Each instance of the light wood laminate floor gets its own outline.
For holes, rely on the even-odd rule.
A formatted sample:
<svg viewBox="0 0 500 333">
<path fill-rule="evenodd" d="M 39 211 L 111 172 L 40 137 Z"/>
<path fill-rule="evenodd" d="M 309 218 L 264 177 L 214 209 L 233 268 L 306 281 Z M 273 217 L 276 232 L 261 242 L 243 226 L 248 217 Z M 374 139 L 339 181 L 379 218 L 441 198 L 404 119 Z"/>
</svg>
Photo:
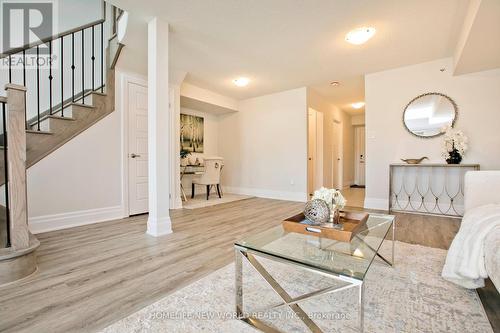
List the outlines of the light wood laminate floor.
<svg viewBox="0 0 500 333">
<path fill-rule="evenodd" d="M 279 224 L 282 219 L 302 210 L 303 203 L 253 198 L 194 210 L 172 210 L 173 233 L 156 239 L 145 234 L 147 215 L 37 235 L 42 244 L 38 250 L 39 272 L 24 281 L 0 288 L 0 332 L 56 332 L 95 331 L 134 312 L 224 266 L 233 261 L 233 242 L 245 234 L 254 233 Z M 396 239 L 445 249 L 458 229 L 459 221 L 448 219 L 437 222 L 432 218 L 420 218 L 404 215 L 399 215 Z"/>
</svg>

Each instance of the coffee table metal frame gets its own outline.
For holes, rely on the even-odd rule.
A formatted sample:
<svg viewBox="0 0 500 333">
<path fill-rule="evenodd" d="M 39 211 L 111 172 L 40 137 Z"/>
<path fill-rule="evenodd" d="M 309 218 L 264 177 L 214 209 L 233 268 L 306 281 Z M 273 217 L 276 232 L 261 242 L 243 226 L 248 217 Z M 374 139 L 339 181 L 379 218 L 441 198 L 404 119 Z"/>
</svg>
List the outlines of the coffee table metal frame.
<svg viewBox="0 0 500 333">
<path fill-rule="evenodd" d="M 363 333 L 364 325 L 364 281 L 332 272 L 318 267 L 314 267 L 292 260 L 235 245 L 235 277 L 236 315 L 238 319 L 265 333 L 280 333 L 280 331 L 268 325 L 254 315 L 248 313 L 259 313 L 278 308 L 288 306 L 303 323 L 309 328 L 311 332 L 318 333 L 323 332 L 304 310 L 300 307 L 298 303 L 306 300 L 352 288 L 359 288 L 358 299 L 359 331 Z M 283 288 L 259 262 L 255 257 L 261 257 L 282 263 L 289 264 L 300 267 L 304 269 L 333 279 L 337 281 L 346 282 L 346 285 L 329 287 L 318 290 L 293 298 Z M 243 309 L 243 260 L 246 260 L 250 265 L 268 284 L 283 301 L 271 306 L 245 313 Z M 392 253 L 391 260 L 386 259 L 377 250 L 370 246 L 365 241 L 365 245 L 369 246 L 384 263 L 392 267 L 394 266 L 394 255 L 395 233 L 396 220 L 392 220 Z"/>
</svg>

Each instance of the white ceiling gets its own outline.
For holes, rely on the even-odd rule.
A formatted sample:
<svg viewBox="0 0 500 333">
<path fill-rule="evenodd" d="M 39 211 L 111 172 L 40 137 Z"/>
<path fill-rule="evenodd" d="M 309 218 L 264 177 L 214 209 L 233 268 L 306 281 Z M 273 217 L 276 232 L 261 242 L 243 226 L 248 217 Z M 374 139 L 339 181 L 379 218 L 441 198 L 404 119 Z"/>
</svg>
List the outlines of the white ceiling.
<svg viewBox="0 0 500 333">
<path fill-rule="evenodd" d="M 465 19 L 455 56 L 455 65 L 454 74 L 457 75 L 488 70 L 500 67 L 500 0 L 483 0 L 481 1 L 471 1 L 467 15 Z"/>
<path fill-rule="evenodd" d="M 336 86 L 326 83 L 310 86 L 321 95 L 326 97 L 333 103 L 351 115 L 363 114 L 366 108 L 354 109 L 351 105 L 352 103 L 364 101 L 365 84 L 363 75 L 358 75 L 345 78 L 339 81 L 340 85 Z"/>
<path fill-rule="evenodd" d="M 110 0 L 137 18 L 133 21 L 143 25 L 154 16 L 159 16 L 171 24 L 170 38 L 172 65 L 175 69 L 188 72 L 186 81 L 193 84 L 236 99 L 242 99 L 309 85 L 350 113 L 349 104 L 364 99 L 364 74 L 452 56 L 454 52 L 469 0 L 461 0 L 262 0 L 243 1 L 227 0 L 150 0 L 146 1 L 128 0 Z M 366 45 L 356 46 L 344 42 L 344 36 L 349 30 L 362 26 L 371 26 L 377 28 L 377 34 Z M 135 61 L 146 61 L 147 39 L 136 38 L 127 48 L 141 48 L 144 58 L 134 57 Z M 246 88 L 238 88 L 232 84 L 232 79 L 239 76 L 247 76 L 253 81 Z M 329 83 L 334 80 L 342 81 L 340 86 L 332 87 Z M 146 28 L 136 27 L 145 33 Z"/>
</svg>

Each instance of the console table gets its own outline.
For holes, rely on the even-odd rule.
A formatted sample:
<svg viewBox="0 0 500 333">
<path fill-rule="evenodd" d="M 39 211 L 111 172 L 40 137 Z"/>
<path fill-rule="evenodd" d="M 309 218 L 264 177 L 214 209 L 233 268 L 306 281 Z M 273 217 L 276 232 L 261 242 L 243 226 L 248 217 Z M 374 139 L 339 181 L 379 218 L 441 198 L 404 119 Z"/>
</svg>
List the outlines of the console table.
<svg viewBox="0 0 500 333">
<path fill-rule="evenodd" d="M 480 164 L 460 164 L 456 165 L 446 164 L 390 164 L 389 207 L 389 212 L 405 212 L 432 215 L 438 215 L 456 217 L 461 217 L 464 213 L 464 190 L 463 185 L 464 176 L 467 171 L 480 170 Z"/>
</svg>

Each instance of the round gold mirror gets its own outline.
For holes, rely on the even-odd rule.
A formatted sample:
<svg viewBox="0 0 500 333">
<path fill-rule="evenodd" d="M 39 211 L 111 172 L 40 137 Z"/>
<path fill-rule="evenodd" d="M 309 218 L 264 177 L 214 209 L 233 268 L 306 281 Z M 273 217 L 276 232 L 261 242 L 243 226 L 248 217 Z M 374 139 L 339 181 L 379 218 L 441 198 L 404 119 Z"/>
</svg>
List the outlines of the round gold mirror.
<svg viewBox="0 0 500 333">
<path fill-rule="evenodd" d="M 449 97 L 440 93 L 426 93 L 415 98 L 408 103 L 404 110 L 403 121 L 406 129 L 412 134 L 419 137 L 428 138 L 435 137 L 443 134 L 442 129 L 446 127 L 453 127 L 458 114 L 458 108 L 455 102 Z"/>
</svg>

